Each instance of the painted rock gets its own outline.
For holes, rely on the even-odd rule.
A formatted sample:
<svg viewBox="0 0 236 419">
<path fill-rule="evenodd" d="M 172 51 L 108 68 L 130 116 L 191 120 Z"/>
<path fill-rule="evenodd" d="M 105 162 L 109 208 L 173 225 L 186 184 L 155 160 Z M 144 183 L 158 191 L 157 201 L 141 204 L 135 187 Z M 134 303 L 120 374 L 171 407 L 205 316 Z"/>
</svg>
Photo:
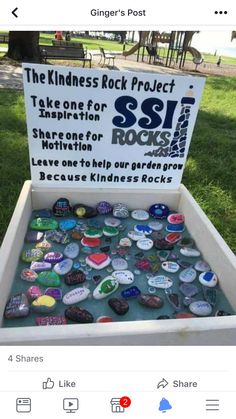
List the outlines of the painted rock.
<svg viewBox="0 0 236 419">
<path fill-rule="evenodd" d="M 199 282 L 203 285 L 207 287 L 215 287 L 217 284 L 218 283 L 218 279 L 215 273 L 211 271 L 206 271 L 208 272 L 202 272 L 199 276 Z"/>
<path fill-rule="evenodd" d="M 63 325 L 67 324 L 67 321 L 65 317 L 63 316 L 46 316 L 44 317 L 38 317 L 35 319 L 37 327 L 38 326 L 48 326 Z"/>
<path fill-rule="evenodd" d="M 216 305 L 217 301 L 217 292 L 215 288 L 211 288 L 203 286 L 203 294 L 206 301 L 213 307 Z"/>
<path fill-rule="evenodd" d="M 61 285 L 61 281 L 60 278 L 56 272 L 52 272 L 45 271 L 41 272 L 40 272 L 38 276 L 37 281 L 40 285 L 47 287 L 57 287 Z"/>
<path fill-rule="evenodd" d="M 39 272 L 51 270 L 52 266 L 52 264 L 47 262 L 42 261 L 44 262 L 32 262 L 30 266 L 30 269 L 36 272 Z"/>
<path fill-rule="evenodd" d="M 103 232 L 104 236 L 110 237 L 117 236 L 119 233 L 118 229 L 116 227 L 106 226 L 103 228 Z"/>
<path fill-rule="evenodd" d="M 183 299 L 183 305 L 187 307 L 191 306 L 189 305 L 192 304 L 194 302 L 198 301 L 198 298 L 189 297 L 185 296 Z"/>
<path fill-rule="evenodd" d="M 70 240 L 70 238 L 68 234 L 64 232 L 53 230 L 55 231 L 48 231 L 45 233 L 46 239 L 48 239 L 56 243 L 63 244 L 65 244 L 69 242 Z"/>
<path fill-rule="evenodd" d="M 96 209 L 99 214 L 104 215 L 109 213 L 112 212 L 113 207 L 112 206 L 111 204 L 105 201 L 103 201 L 99 202 L 96 206 Z"/>
<path fill-rule="evenodd" d="M 185 247 L 184 247 L 180 249 L 180 253 L 185 256 L 188 257 L 198 257 L 200 256 L 200 252 L 196 249 Z"/>
<path fill-rule="evenodd" d="M 121 298 L 110 298 L 108 301 L 108 303 L 111 308 L 116 314 L 120 315 L 124 315 L 128 312 L 129 308 L 129 304 L 128 303 L 125 299 Z"/>
<path fill-rule="evenodd" d="M 130 247 L 132 246 L 132 242 L 131 241 L 129 238 L 125 237 L 126 238 L 121 238 L 119 244 L 121 247 Z"/>
<path fill-rule="evenodd" d="M 167 218 L 168 223 L 173 224 L 180 224 L 184 223 L 185 219 L 184 215 L 180 213 L 172 213 L 174 214 L 170 214 Z"/>
<path fill-rule="evenodd" d="M 63 260 L 63 254 L 59 252 L 50 252 L 46 254 L 45 253 L 44 260 L 46 262 L 48 262 L 52 264 L 60 262 Z"/>
<path fill-rule="evenodd" d="M 180 233 L 177 233 L 173 232 L 175 233 L 170 233 L 165 236 L 165 240 L 169 243 L 174 244 L 178 242 L 182 237 Z"/>
<path fill-rule="evenodd" d="M 77 323 L 83 323 L 81 324 L 88 323 L 93 323 L 94 319 L 91 313 L 88 311 L 84 309 L 80 308 L 76 306 L 72 306 L 65 310 L 65 317 L 68 319 Z"/>
<path fill-rule="evenodd" d="M 64 231 L 68 231 L 73 229 L 76 225 L 76 221 L 73 219 L 67 219 L 59 222 L 59 226 L 60 230 Z"/>
<path fill-rule="evenodd" d="M 106 323 L 113 322 L 113 321 L 112 317 L 108 316 L 101 316 L 96 319 L 96 323 Z"/>
<path fill-rule="evenodd" d="M 211 270 L 210 265 L 206 262 L 202 260 L 200 260 L 195 263 L 194 268 L 199 272 L 206 272 Z"/>
<path fill-rule="evenodd" d="M 174 246 L 173 245 L 172 243 L 168 243 L 165 239 L 158 239 L 154 241 L 154 245 L 156 249 L 161 250 L 172 250 Z"/>
<path fill-rule="evenodd" d="M 188 268 L 186 269 L 185 269 L 180 273 L 179 278 L 182 282 L 189 283 L 193 282 L 196 278 L 197 276 L 197 272 L 192 268 Z"/>
<path fill-rule="evenodd" d="M 134 281 L 134 276 L 132 272 L 128 270 L 117 270 L 113 272 L 112 275 L 119 283 L 119 284 L 124 285 L 129 285 L 133 283 Z"/>
<path fill-rule="evenodd" d="M 121 292 L 121 296 L 126 299 L 132 298 L 136 298 L 137 296 L 141 294 L 141 292 L 139 288 L 135 286 L 133 286 L 131 287 L 126 289 Z"/>
<path fill-rule="evenodd" d="M 189 238 L 182 238 L 182 239 L 178 241 L 177 245 L 180 247 L 193 247 L 195 243 L 193 239 Z"/>
<path fill-rule="evenodd" d="M 88 238 L 98 238 L 102 237 L 103 233 L 102 229 L 93 227 L 88 228 L 84 233 L 84 236 Z"/>
<path fill-rule="evenodd" d="M 152 273 L 157 273 L 160 269 L 161 266 L 160 263 L 152 263 L 151 268 L 150 268 Z"/>
<path fill-rule="evenodd" d="M 104 219 L 104 222 L 106 226 L 117 227 L 121 224 L 121 221 L 115 218 L 111 217 L 108 217 Z"/>
<path fill-rule="evenodd" d="M 96 208 L 93 208 L 89 206 L 82 204 L 77 204 L 73 207 L 73 211 L 75 215 L 79 218 L 89 218 L 93 217 L 97 215 L 97 211 Z"/>
<path fill-rule="evenodd" d="M 167 224 L 166 229 L 166 231 L 171 232 L 182 233 L 185 229 L 185 225 L 183 224 Z"/>
<path fill-rule="evenodd" d="M 176 311 L 180 311 L 181 309 L 181 300 L 179 294 L 172 292 L 171 289 L 165 289 L 165 291 L 166 297 L 168 301 Z"/>
<path fill-rule="evenodd" d="M 178 264 L 176 262 L 168 261 L 163 261 L 161 265 L 162 269 L 166 271 L 167 272 L 172 273 L 176 273 L 179 269 L 180 268 Z"/>
<path fill-rule="evenodd" d="M 47 208 L 42 208 L 44 209 L 35 210 L 34 213 L 35 218 L 50 218 L 52 217 L 52 213 L 51 209 Z"/>
<path fill-rule="evenodd" d="M 194 314 L 198 316 L 207 316 L 211 315 L 212 311 L 212 307 L 208 302 L 203 300 L 199 300 L 194 302 L 189 305 L 189 310 Z"/>
<path fill-rule="evenodd" d="M 150 235 L 152 233 L 152 229 L 147 225 L 137 224 L 134 227 L 134 231 L 140 233 L 144 234 L 145 235 Z"/>
<path fill-rule="evenodd" d="M 161 262 L 163 262 L 167 260 L 170 254 L 170 251 L 166 250 L 161 250 L 157 252 L 157 255 Z"/>
<path fill-rule="evenodd" d="M 28 289 L 26 294 L 28 299 L 32 301 L 33 300 L 34 300 L 43 295 L 39 287 L 34 285 L 35 286 L 32 286 Z"/>
<path fill-rule="evenodd" d="M 146 258 L 144 259 L 139 260 L 135 263 L 135 267 L 142 271 L 146 271 L 150 270 L 151 266 L 151 262 L 147 259 Z"/>
<path fill-rule="evenodd" d="M 131 217 L 136 220 L 140 221 L 144 221 L 149 219 L 149 213 L 147 211 L 140 209 L 136 209 L 138 210 L 133 210 L 131 213 Z"/>
<path fill-rule="evenodd" d="M 192 267 L 193 265 L 191 262 L 185 261 L 181 259 L 177 259 L 177 261 L 180 267 L 184 269 L 186 269 Z"/>
<path fill-rule="evenodd" d="M 44 251 L 49 251 L 52 247 L 51 243 L 50 243 L 45 239 L 43 239 L 43 240 L 35 245 L 36 248 L 41 250 Z"/>
<path fill-rule="evenodd" d="M 53 208 L 53 214 L 56 216 L 60 217 L 64 217 L 70 215 L 71 209 L 71 207 L 68 199 L 64 198 L 60 198 L 54 203 Z"/>
<path fill-rule="evenodd" d="M 31 221 L 30 228 L 33 230 L 45 231 L 50 230 L 56 230 L 58 227 L 58 223 L 56 220 L 49 218 L 38 218 Z"/>
<path fill-rule="evenodd" d="M 96 299 L 102 299 L 106 297 L 114 292 L 118 289 L 119 285 L 118 281 L 113 277 L 112 276 L 108 276 L 102 280 L 94 290 L 93 293 L 93 297 Z"/>
<path fill-rule="evenodd" d="M 53 269 L 59 275 L 66 275 L 72 268 L 73 264 L 73 260 L 72 260 L 68 258 L 60 262 L 55 265 Z"/>
<path fill-rule="evenodd" d="M 48 296 L 53 297 L 56 301 L 60 301 L 62 298 L 62 292 L 60 288 L 56 288 L 50 287 L 46 289 L 44 294 Z"/>
<path fill-rule="evenodd" d="M 189 283 L 182 283 L 179 288 L 183 295 L 187 297 L 192 297 L 198 293 L 199 293 L 199 290 L 196 285 Z"/>
<path fill-rule="evenodd" d="M 157 275 L 159 276 L 155 276 L 148 279 L 148 285 L 155 288 L 165 289 L 169 288 L 173 285 L 173 281 L 169 278 L 167 276 L 161 275 Z"/>
<path fill-rule="evenodd" d="M 81 241 L 81 244 L 84 246 L 93 248 L 95 247 L 99 247 L 101 243 L 101 242 L 100 238 L 91 238 L 83 237 Z"/>
<path fill-rule="evenodd" d="M 137 247 L 142 250 L 148 251 L 149 250 L 153 247 L 153 240 L 146 238 L 145 239 L 141 239 L 137 241 Z"/>
<path fill-rule="evenodd" d="M 67 305 L 75 304 L 84 300 L 89 296 L 90 292 L 90 291 L 88 288 L 84 287 L 78 287 L 66 293 L 63 297 L 63 303 Z"/>
<path fill-rule="evenodd" d="M 7 303 L 5 308 L 4 315 L 6 319 L 10 319 L 24 317 L 28 316 L 29 312 L 29 303 L 27 298 L 25 294 L 21 293 L 11 296 Z"/>
<path fill-rule="evenodd" d="M 22 253 L 21 257 L 22 261 L 27 262 L 34 262 L 38 261 L 43 258 L 43 252 L 39 249 L 30 249 L 28 250 L 24 250 Z"/>
<path fill-rule="evenodd" d="M 111 260 L 109 256 L 105 253 L 95 253 L 88 255 L 86 258 L 86 264 L 94 269 L 100 270 L 106 267 L 110 264 Z"/>
<path fill-rule="evenodd" d="M 52 297 L 44 295 L 39 297 L 32 302 L 31 307 L 35 312 L 42 313 L 47 313 L 51 312 L 55 309 L 56 305 L 56 300 Z"/>
<path fill-rule="evenodd" d="M 67 258 L 71 259 L 75 259 L 79 254 L 79 245 L 77 243 L 73 242 L 67 245 L 64 250 L 64 254 Z"/>
<path fill-rule="evenodd" d="M 164 204 L 160 203 L 156 203 L 158 204 L 154 204 L 151 206 L 150 207 L 148 211 L 150 216 L 157 219 L 166 219 L 168 216 L 170 211 L 168 206 Z"/>
<path fill-rule="evenodd" d="M 178 319 L 184 319 L 191 318 L 195 317 L 195 315 L 191 313 L 187 312 L 179 312 L 175 314 L 175 318 Z"/>
<path fill-rule="evenodd" d="M 86 281 L 86 276 L 83 271 L 79 270 L 74 270 L 76 271 L 72 271 L 66 274 L 65 279 L 66 286 L 67 285 L 74 285 L 81 284 Z"/>
<path fill-rule="evenodd" d="M 148 224 L 148 225 L 153 231 L 157 231 L 157 232 L 161 230 L 162 230 L 163 226 L 163 224 L 161 222 L 157 221 L 150 221 Z"/>
<path fill-rule="evenodd" d="M 126 270 L 128 268 L 128 264 L 126 260 L 121 258 L 116 258 L 112 260 L 112 266 L 114 270 Z"/>
<path fill-rule="evenodd" d="M 70 235 L 73 240 L 81 240 L 83 237 L 83 233 L 79 231 L 74 230 L 70 232 Z"/>
<path fill-rule="evenodd" d="M 118 204 L 114 204 L 113 209 L 113 216 L 118 218 L 122 218 L 122 219 L 130 217 L 129 216 L 129 211 L 127 205 L 122 203 L 116 203 Z"/>
<path fill-rule="evenodd" d="M 132 230 L 128 232 L 128 236 L 131 240 L 136 241 L 143 239 L 147 238 L 146 237 L 145 234 L 136 232 Z"/>
<path fill-rule="evenodd" d="M 36 243 L 40 242 L 40 239 L 41 241 L 43 237 L 43 233 L 39 231 L 31 231 L 27 232 L 27 233 L 25 237 L 25 241 L 31 243 Z"/>
<path fill-rule="evenodd" d="M 146 307 L 153 308 L 161 308 L 163 305 L 163 300 L 158 296 L 157 295 L 141 294 L 138 298 L 138 302 Z"/>
<path fill-rule="evenodd" d="M 38 276 L 38 274 L 34 271 L 31 269 L 25 268 L 27 269 L 23 269 L 21 273 L 21 279 L 22 279 L 28 282 L 35 282 Z"/>
</svg>

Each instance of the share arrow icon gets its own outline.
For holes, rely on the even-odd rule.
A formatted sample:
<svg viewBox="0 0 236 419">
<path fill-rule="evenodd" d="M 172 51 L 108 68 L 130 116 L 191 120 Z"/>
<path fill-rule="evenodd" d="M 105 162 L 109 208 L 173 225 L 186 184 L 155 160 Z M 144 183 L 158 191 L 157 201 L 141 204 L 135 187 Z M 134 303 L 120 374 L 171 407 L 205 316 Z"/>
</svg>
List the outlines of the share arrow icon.
<svg viewBox="0 0 236 419">
<path fill-rule="evenodd" d="M 157 389 L 163 388 L 163 389 L 169 384 L 168 381 L 163 378 L 162 380 L 158 382 L 157 387 Z"/>
</svg>

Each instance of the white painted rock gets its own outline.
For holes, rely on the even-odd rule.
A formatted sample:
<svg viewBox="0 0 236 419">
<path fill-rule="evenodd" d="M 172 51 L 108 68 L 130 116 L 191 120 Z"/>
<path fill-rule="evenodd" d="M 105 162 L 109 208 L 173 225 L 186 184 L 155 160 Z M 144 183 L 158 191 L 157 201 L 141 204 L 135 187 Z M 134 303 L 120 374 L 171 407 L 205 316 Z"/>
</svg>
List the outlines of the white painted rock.
<svg viewBox="0 0 236 419">
<path fill-rule="evenodd" d="M 185 247 L 184 247 L 180 249 L 180 253 L 185 256 L 188 257 L 198 257 L 200 256 L 200 252 L 196 249 Z"/>
<path fill-rule="evenodd" d="M 194 266 L 195 269 L 200 272 L 206 272 L 211 270 L 210 266 L 207 262 L 203 260 L 200 260 L 196 262 Z"/>
<path fill-rule="evenodd" d="M 148 285 L 150 285 L 152 287 L 163 289 L 165 289 L 169 288 L 173 285 L 173 281 L 169 278 L 166 276 L 163 275 L 159 275 L 148 279 Z"/>
<path fill-rule="evenodd" d="M 75 304 L 86 299 L 89 295 L 90 294 L 90 290 L 88 288 L 84 287 L 79 287 L 70 291 L 63 296 L 63 303 L 67 305 Z"/>
<path fill-rule="evenodd" d="M 114 270 L 126 270 L 128 268 L 128 264 L 126 260 L 121 258 L 116 258 L 112 260 L 112 266 Z"/>
<path fill-rule="evenodd" d="M 141 239 L 137 241 L 137 247 L 142 250 L 146 251 L 150 250 L 153 246 L 153 240 L 146 238 L 145 239 Z"/>
<path fill-rule="evenodd" d="M 149 216 L 149 213 L 147 211 L 140 209 L 136 209 L 138 210 L 133 210 L 131 213 L 131 217 L 136 220 L 143 221 L 148 220 Z"/>
<path fill-rule="evenodd" d="M 190 283 L 194 281 L 196 279 L 197 273 L 194 268 L 186 268 L 180 273 L 179 278 L 182 282 L 186 283 Z"/>
<path fill-rule="evenodd" d="M 212 312 L 212 307 L 208 302 L 203 300 L 198 300 L 200 301 L 195 301 L 190 304 L 189 306 L 189 310 L 194 314 L 200 316 L 209 316 Z"/>
<path fill-rule="evenodd" d="M 108 217 L 104 219 L 104 222 L 106 226 L 117 227 L 121 224 L 121 220 L 118 219 L 113 217 Z"/>
<path fill-rule="evenodd" d="M 147 237 L 144 234 L 136 232 L 132 230 L 128 232 L 128 236 L 131 240 L 136 241 L 137 241 L 141 239 L 145 239 Z"/>
<path fill-rule="evenodd" d="M 199 276 L 199 282 L 203 285 L 207 287 L 215 287 L 217 284 L 218 283 L 218 279 L 215 273 L 211 271 L 206 271 L 208 272 L 202 272 Z"/>
<path fill-rule="evenodd" d="M 171 273 L 175 273 L 179 270 L 180 266 L 175 262 L 171 261 L 163 261 L 161 265 L 162 269 L 166 271 L 167 272 Z"/>
<path fill-rule="evenodd" d="M 73 264 L 73 260 L 68 258 L 60 262 L 55 265 L 53 269 L 59 275 L 64 275 L 68 273 L 72 268 Z"/>
<path fill-rule="evenodd" d="M 128 270 L 117 270 L 113 272 L 112 275 L 119 283 L 119 284 L 123 285 L 127 285 L 132 284 L 134 280 L 134 276 L 132 272 Z"/>
<path fill-rule="evenodd" d="M 102 299 L 108 296 L 117 290 L 119 286 L 119 282 L 112 276 L 108 276 L 101 281 L 95 289 L 94 288 L 93 295 L 94 299 L 98 299 L 96 300 Z"/>
<path fill-rule="evenodd" d="M 78 256 L 79 252 L 79 245 L 73 241 L 66 246 L 64 250 L 64 254 L 67 258 L 74 259 Z"/>
<path fill-rule="evenodd" d="M 150 221 L 148 224 L 149 227 L 154 231 L 158 231 L 162 230 L 163 226 L 164 225 L 160 222 L 156 221 Z"/>
<path fill-rule="evenodd" d="M 125 237 L 126 238 L 121 238 L 119 244 L 120 246 L 125 247 L 131 247 L 132 245 L 132 243 L 130 239 Z"/>
</svg>

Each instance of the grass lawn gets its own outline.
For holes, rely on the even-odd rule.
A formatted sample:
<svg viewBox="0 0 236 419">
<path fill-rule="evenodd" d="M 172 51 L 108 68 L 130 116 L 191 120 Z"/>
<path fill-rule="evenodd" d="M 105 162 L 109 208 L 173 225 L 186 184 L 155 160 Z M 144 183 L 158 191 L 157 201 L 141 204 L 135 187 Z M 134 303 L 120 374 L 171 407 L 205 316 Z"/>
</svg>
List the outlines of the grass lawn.
<svg viewBox="0 0 236 419">
<path fill-rule="evenodd" d="M 192 141 L 183 181 L 234 252 L 236 252 L 236 137 L 236 78 L 218 77 L 208 77 L 205 90 Z M 11 217 L 18 196 L 24 181 L 30 177 L 23 95 L 22 92 L 2 89 L 0 93 L 0 161 L 1 178 L 0 197 L 0 237 L 4 234 Z"/>
</svg>

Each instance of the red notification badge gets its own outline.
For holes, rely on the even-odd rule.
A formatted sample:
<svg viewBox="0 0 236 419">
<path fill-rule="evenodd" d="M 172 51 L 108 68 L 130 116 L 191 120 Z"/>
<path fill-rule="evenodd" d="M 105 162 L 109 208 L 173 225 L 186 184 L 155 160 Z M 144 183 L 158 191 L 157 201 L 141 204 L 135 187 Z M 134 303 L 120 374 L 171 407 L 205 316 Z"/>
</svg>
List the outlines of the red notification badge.
<svg viewBox="0 0 236 419">
<path fill-rule="evenodd" d="M 120 398 L 120 406 L 122 406 L 124 408 L 128 408 L 131 404 L 131 399 L 129 398 L 130 397 L 124 396 Z"/>
</svg>

